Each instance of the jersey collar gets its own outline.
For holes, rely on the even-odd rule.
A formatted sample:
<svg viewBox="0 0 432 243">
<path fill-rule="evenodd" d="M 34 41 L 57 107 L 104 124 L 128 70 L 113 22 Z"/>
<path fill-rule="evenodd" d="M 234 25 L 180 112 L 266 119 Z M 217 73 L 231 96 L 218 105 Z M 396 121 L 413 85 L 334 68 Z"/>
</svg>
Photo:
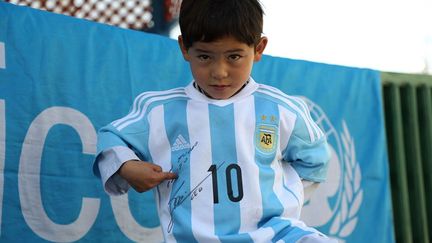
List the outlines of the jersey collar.
<svg viewBox="0 0 432 243">
<path fill-rule="evenodd" d="M 257 90 L 258 86 L 258 85 L 250 76 L 250 79 L 240 91 L 231 97 L 227 99 L 221 100 L 213 99 L 205 95 L 197 85 L 196 84 L 196 88 L 194 84 L 195 83 L 194 79 L 185 89 L 186 94 L 192 99 L 213 104 L 219 106 L 224 106 L 232 103 L 251 95 L 253 92 Z"/>
</svg>

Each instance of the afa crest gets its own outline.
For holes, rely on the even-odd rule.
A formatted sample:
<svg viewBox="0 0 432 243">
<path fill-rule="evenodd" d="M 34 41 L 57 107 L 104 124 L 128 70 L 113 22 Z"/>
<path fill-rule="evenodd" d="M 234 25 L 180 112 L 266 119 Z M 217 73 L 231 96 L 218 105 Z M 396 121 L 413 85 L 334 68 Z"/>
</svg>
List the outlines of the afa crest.
<svg viewBox="0 0 432 243">
<path fill-rule="evenodd" d="M 277 138 L 278 140 L 277 134 L 278 130 L 276 126 L 272 125 L 265 125 L 261 124 L 257 126 L 256 135 L 256 140 L 255 142 L 257 150 L 263 153 L 267 154 L 272 153 L 275 151 L 277 143 Z"/>
</svg>

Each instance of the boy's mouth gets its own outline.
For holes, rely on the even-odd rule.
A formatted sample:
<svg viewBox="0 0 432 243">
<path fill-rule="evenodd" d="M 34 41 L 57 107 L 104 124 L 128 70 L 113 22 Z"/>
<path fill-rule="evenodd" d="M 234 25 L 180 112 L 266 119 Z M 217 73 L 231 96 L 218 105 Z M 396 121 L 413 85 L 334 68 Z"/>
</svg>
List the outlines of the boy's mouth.
<svg viewBox="0 0 432 243">
<path fill-rule="evenodd" d="M 217 91 L 222 91 L 230 87 L 228 86 L 230 85 L 210 85 L 210 87 Z"/>
<path fill-rule="evenodd" d="M 216 88 L 225 88 L 230 86 L 228 85 L 210 85 L 211 87 Z"/>
</svg>

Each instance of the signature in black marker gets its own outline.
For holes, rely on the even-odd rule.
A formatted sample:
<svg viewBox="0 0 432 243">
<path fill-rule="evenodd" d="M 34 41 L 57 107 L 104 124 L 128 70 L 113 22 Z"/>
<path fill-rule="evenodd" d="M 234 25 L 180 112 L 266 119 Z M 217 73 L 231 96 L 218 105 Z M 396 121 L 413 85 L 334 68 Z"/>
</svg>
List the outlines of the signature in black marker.
<svg viewBox="0 0 432 243">
<path fill-rule="evenodd" d="M 198 142 L 195 142 L 194 145 L 185 152 L 180 155 L 177 159 L 177 164 L 176 162 L 177 168 L 174 170 L 172 166 L 171 169 L 170 168 L 169 172 L 177 173 L 175 174 L 179 175 L 183 168 L 183 166 L 189 159 L 189 155 L 198 144 Z M 167 187 L 170 187 L 171 183 L 172 185 L 176 179 L 171 179 L 173 180 L 169 180 L 167 184 Z"/>
<path fill-rule="evenodd" d="M 174 222 L 173 221 L 173 213 L 176 208 L 186 201 L 189 197 L 191 201 L 192 200 L 204 189 L 200 185 L 205 182 L 211 175 L 211 173 L 206 176 L 193 188 L 188 192 L 184 192 L 184 195 L 179 195 L 181 190 L 185 183 L 184 179 L 180 185 L 177 189 L 173 194 L 173 196 L 168 203 L 170 215 L 171 219 L 168 225 L 167 232 L 170 233 L 173 227 Z M 217 171 L 222 166 L 225 162 L 223 162 L 217 166 Z"/>
</svg>

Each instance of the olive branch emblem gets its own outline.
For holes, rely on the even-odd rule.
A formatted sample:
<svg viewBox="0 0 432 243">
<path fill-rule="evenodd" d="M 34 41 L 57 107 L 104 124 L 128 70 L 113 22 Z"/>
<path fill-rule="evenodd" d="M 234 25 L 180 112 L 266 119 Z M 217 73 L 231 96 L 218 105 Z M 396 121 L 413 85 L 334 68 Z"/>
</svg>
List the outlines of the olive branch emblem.
<svg viewBox="0 0 432 243">
<path fill-rule="evenodd" d="M 350 134 L 345 121 L 342 121 L 343 130 L 341 134 L 340 133 L 343 147 L 343 160 L 345 167 L 345 172 L 343 178 L 342 200 L 341 201 L 340 208 L 335 216 L 330 229 L 330 234 L 339 238 L 343 238 L 348 236 L 352 233 L 356 226 L 358 219 L 357 213 L 362 203 L 363 197 L 363 190 L 360 186 L 361 182 L 361 173 L 359 163 L 357 163 L 354 142 Z"/>
</svg>

